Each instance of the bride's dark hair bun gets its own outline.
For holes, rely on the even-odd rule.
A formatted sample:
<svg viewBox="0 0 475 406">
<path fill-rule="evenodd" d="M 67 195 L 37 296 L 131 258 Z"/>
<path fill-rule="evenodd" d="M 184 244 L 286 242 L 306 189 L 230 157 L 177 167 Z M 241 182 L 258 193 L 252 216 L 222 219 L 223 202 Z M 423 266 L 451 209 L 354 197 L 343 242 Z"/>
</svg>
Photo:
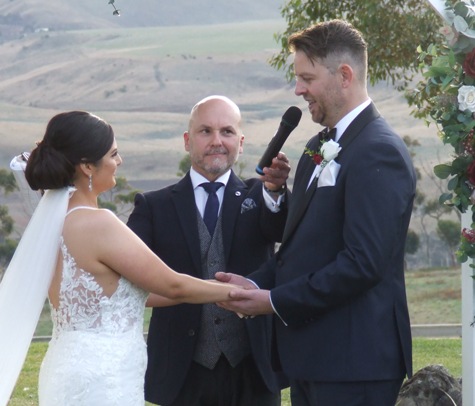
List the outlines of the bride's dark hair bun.
<svg viewBox="0 0 475 406">
<path fill-rule="evenodd" d="M 70 184 L 76 168 L 69 162 L 65 156 L 44 143 L 40 143 L 31 153 L 28 159 L 25 175 L 30 186 L 33 190 L 44 189 L 55 189 L 64 187 Z"/>
<path fill-rule="evenodd" d="M 99 117 L 83 111 L 73 111 L 56 115 L 49 121 L 43 139 L 31 153 L 26 166 L 25 176 L 31 188 L 35 190 L 58 189 L 72 184 L 76 167 L 80 163 L 89 163 L 96 164 L 111 149 L 114 139 L 114 134 L 110 125 Z"/>
</svg>

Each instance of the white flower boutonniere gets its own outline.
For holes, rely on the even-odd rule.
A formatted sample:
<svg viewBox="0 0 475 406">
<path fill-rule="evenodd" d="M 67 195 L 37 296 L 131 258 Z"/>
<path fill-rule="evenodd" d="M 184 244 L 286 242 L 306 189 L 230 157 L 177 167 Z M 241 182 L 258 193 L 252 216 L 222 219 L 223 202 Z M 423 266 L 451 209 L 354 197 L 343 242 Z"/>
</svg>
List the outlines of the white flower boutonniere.
<svg viewBox="0 0 475 406">
<path fill-rule="evenodd" d="M 333 140 L 328 140 L 330 141 L 323 142 L 319 150 L 316 152 L 305 147 L 304 153 L 310 156 L 313 160 L 316 165 L 320 165 L 321 169 L 325 167 L 327 163 L 336 158 L 341 148 L 339 144 Z"/>
</svg>

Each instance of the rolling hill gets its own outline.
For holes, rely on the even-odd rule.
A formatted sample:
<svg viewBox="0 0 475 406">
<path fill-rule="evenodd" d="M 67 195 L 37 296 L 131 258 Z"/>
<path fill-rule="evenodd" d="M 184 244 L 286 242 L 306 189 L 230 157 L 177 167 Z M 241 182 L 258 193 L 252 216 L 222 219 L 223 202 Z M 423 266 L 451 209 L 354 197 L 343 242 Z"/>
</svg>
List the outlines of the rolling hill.
<svg viewBox="0 0 475 406">
<path fill-rule="evenodd" d="M 272 35 L 285 29 L 285 22 L 279 16 L 279 2 L 274 0 L 225 2 L 211 0 L 163 2 L 155 0 L 116 0 L 116 6 L 123 11 L 119 18 L 112 16 L 112 7 L 104 0 L 84 0 L 78 3 L 67 0 L 0 0 L 0 163 L 0 167 L 7 167 L 10 160 L 17 153 L 31 149 L 42 135 L 47 122 L 57 112 L 75 109 L 88 110 L 101 116 L 113 125 L 124 162 L 119 172 L 141 189 L 155 188 L 177 180 L 178 163 L 184 154 L 182 135 L 187 126 L 189 110 L 198 100 L 211 94 L 224 94 L 236 101 L 242 109 L 245 135 L 244 154 L 240 160 L 245 164 L 243 176 L 254 176 L 254 167 L 277 127 L 281 116 L 290 105 L 297 105 L 305 112 L 300 124 L 283 147 L 294 167 L 307 139 L 319 130 L 306 112 L 306 103 L 293 94 L 293 85 L 287 83 L 283 73 L 269 66 L 268 59 L 279 50 Z M 370 94 L 383 114 L 401 135 L 417 139 L 421 145 L 416 152 L 416 164 L 428 167 L 448 155 L 436 135 L 436 130 L 411 117 L 410 110 L 402 96 L 384 82 L 370 89 Z M 433 188 L 429 181 L 423 181 L 424 188 Z"/>
<path fill-rule="evenodd" d="M 279 7 L 285 2 L 282 0 L 235 0 L 231 2 L 224 0 L 179 0 L 175 1 L 145 0 L 115 0 L 114 4 L 120 11 L 120 17 L 113 16 L 113 7 L 109 4 L 109 0 L 80 0 L 76 1 L 68 0 L 0 0 L 0 25 L 3 31 L 7 26 L 24 28 L 25 32 L 47 28 L 51 30 L 98 29 L 118 27 L 179 26 L 188 25 L 204 25 L 280 18 Z"/>
</svg>

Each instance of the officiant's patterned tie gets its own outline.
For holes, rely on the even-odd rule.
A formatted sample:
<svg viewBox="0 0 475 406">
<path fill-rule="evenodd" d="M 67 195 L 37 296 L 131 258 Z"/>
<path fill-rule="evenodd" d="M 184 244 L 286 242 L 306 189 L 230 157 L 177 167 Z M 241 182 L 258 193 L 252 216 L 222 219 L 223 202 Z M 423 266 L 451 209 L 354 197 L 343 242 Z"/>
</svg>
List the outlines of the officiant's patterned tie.
<svg viewBox="0 0 475 406">
<path fill-rule="evenodd" d="M 203 219 L 209 231 L 210 235 L 213 235 L 217 220 L 218 216 L 219 206 L 219 201 L 216 193 L 218 189 L 225 184 L 218 182 L 208 182 L 200 184 L 201 188 L 202 186 L 208 194 L 208 198 L 205 207 Z"/>
</svg>

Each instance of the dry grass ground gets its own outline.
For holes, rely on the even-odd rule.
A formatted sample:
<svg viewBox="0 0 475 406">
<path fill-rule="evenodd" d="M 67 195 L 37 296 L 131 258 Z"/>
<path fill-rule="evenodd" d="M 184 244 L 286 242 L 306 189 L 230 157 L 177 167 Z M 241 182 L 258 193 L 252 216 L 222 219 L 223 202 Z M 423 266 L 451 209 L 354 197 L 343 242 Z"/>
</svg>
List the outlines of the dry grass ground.
<svg viewBox="0 0 475 406">
<path fill-rule="evenodd" d="M 432 270 L 421 270 L 406 272 L 406 282 L 408 302 L 412 324 L 457 324 L 461 323 L 461 272 L 459 268 L 456 269 L 440 270 L 436 269 Z"/>
</svg>

